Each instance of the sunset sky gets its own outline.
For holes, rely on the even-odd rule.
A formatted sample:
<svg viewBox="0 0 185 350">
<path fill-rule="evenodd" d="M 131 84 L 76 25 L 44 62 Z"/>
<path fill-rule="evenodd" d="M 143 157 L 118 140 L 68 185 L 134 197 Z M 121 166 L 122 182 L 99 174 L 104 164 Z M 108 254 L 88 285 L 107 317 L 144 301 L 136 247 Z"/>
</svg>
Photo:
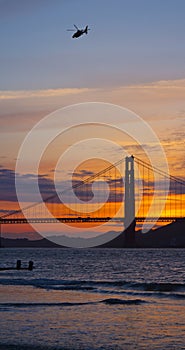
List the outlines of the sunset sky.
<svg viewBox="0 0 185 350">
<path fill-rule="evenodd" d="M 20 0 L 0 0 L 0 128 L 1 132 L 0 143 L 0 169 L 1 209 L 16 209 L 16 198 L 14 184 L 14 175 L 19 149 L 26 135 L 37 122 L 50 113 L 60 108 L 75 104 L 86 102 L 104 102 L 118 105 L 133 111 L 149 124 L 158 137 L 167 157 L 170 173 L 184 179 L 185 155 L 185 43 L 184 35 L 185 31 L 185 0 L 130 0 L 93 0 L 34 0 L 30 1 Z M 40 172 L 44 183 L 51 180 L 54 158 L 52 154 L 58 149 L 54 144 L 53 151 L 46 154 Z M 73 28 L 73 23 L 83 29 L 88 23 L 90 29 L 89 33 L 78 39 L 71 39 L 73 33 L 65 30 Z M 23 181 L 33 181 L 35 174 L 31 172 L 31 153 L 29 173 L 19 174 Z M 137 155 L 137 149 L 131 143 L 129 153 Z M 119 140 L 119 146 L 128 145 L 128 141 Z M 76 135 L 67 140 L 70 146 L 77 136 Z"/>
</svg>

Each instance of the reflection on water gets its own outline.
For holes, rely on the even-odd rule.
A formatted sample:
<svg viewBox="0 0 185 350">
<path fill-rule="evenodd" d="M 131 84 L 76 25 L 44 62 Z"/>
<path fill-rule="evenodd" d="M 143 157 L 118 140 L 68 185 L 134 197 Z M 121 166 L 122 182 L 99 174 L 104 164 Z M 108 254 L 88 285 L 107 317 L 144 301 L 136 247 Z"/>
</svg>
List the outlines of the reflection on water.
<svg viewBox="0 0 185 350">
<path fill-rule="evenodd" d="M 39 345 L 43 349 L 162 349 L 183 349 L 185 341 L 185 310 L 184 306 L 185 294 L 185 250 L 145 250 L 93 249 L 89 250 L 49 249 L 2 249 L 2 260 L 5 265 L 11 260 L 19 258 L 26 261 L 32 259 L 36 267 L 35 271 L 13 271 L 0 274 L 0 286 L 1 300 L 0 305 L 2 313 L 1 322 L 1 344 L 6 344 L 7 349 L 12 344 L 23 345 L 27 345 L 27 350 Z"/>
</svg>

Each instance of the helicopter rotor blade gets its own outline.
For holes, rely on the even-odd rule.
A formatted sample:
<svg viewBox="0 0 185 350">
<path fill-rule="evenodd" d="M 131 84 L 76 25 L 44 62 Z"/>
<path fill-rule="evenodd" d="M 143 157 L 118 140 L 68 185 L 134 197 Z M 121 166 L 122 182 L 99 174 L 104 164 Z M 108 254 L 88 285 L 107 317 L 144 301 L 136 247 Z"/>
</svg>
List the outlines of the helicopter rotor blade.
<svg viewBox="0 0 185 350">
<path fill-rule="evenodd" d="M 77 29 L 75 30 L 79 30 L 77 26 L 74 24 L 74 27 Z"/>
<path fill-rule="evenodd" d="M 67 31 L 75 31 L 75 29 L 67 29 Z"/>
</svg>

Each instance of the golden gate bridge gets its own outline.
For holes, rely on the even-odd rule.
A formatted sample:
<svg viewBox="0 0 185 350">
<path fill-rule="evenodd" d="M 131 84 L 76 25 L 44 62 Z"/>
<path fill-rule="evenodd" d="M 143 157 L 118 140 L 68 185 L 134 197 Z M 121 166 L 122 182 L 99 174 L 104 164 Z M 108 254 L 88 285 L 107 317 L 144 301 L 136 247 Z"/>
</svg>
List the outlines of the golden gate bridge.
<svg viewBox="0 0 185 350">
<path fill-rule="evenodd" d="M 0 217 L 0 225 L 11 224 L 40 223 L 53 223 L 62 222 L 71 225 L 78 223 L 88 223 L 92 224 L 99 223 L 104 223 L 109 221 L 122 222 L 126 228 L 134 221 L 137 226 L 140 223 L 157 222 L 168 223 L 179 219 L 184 220 L 185 214 L 184 204 L 185 202 L 185 180 L 168 174 L 146 162 L 133 156 L 124 158 L 94 174 L 82 180 L 74 179 L 71 187 L 63 190 L 59 193 L 56 192 L 37 203 L 32 203 L 19 210 L 9 211 Z M 97 198 L 97 202 L 101 204 L 98 208 L 91 201 L 94 189 L 96 189 Z M 102 195 L 107 189 L 105 184 L 109 185 L 109 195 L 105 203 L 102 203 Z M 77 201 L 70 204 L 71 190 L 75 194 Z M 125 172 L 123 176 L 121 173 L 121 166 L 125 164 Z M 65 196 L 65 204 L 61 199 L 61 195 Z M 161 212 L 161 203 L 163 203 L 163 208 Z M 48 210 L 51 214 L 48 218 Z M 68 204 L 66 197 L 69 197 Z"/>
</svg>

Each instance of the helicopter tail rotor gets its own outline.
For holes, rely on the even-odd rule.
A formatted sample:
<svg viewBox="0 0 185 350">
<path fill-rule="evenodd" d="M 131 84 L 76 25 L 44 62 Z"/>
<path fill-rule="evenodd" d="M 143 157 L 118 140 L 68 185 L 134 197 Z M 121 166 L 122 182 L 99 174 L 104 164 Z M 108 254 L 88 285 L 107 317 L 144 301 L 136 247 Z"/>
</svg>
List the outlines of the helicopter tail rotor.
<svg viewBox="0 0 185 350">
<path fill-rule="evenodd" d="M 88 29 L 88 24 L 85 28 L 84 33 L 87 34 L 89 33 L 87 32 L 91 29 L 89 27 Z"/>
</svg>

